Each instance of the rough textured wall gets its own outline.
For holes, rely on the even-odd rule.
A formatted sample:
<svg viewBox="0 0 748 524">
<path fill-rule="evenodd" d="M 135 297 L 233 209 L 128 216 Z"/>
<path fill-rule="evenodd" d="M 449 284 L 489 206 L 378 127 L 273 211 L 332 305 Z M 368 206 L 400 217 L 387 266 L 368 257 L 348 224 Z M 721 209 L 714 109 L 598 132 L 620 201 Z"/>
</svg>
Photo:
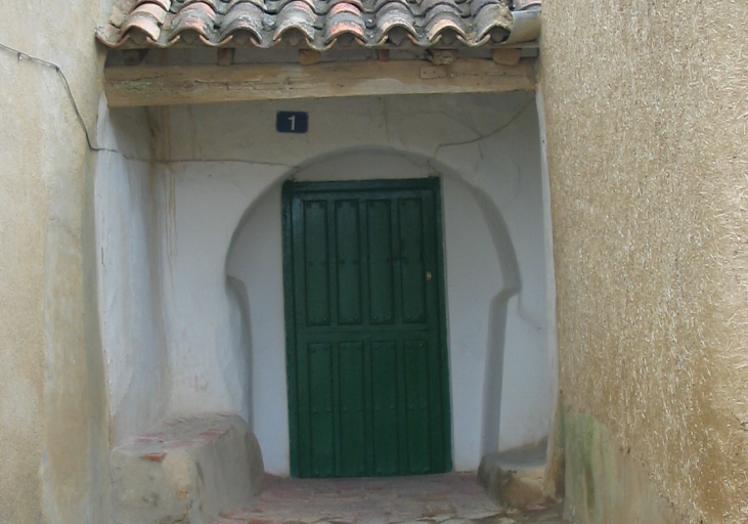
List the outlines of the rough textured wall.
<svg viewBox="0 0 748 524">
<path fill-rule="evenodd" d="M 641 503 L 635 495 L 605 511 L 595 504 L 617 489 L 656 490 L 681 522 L 743 522 L 748 516 L 748 255 L 748 5 L 744 0 L 697 2 L 670 0 L 549 0 L 544 3 L 541 79 L 544 96 L 554 229 L 560 371 L 568 470 L 580 473 L 567 478 L 567 508 L 577 521 L 625 522 L 613 509 Z M 639 468 L 652 483 L 633 487 L 622 481 L 626 468 Z M 590 455 L 595 450 L 611 460 Z"/>
<path fill-rule="evenodd" d="M 0 428 L 0 522 L 17 523 L 48 522 L 107 522 L 105 503 L 108 483 L 106 417 L 94 291 L 92 192 L 90 176 L 91 154 L 64 83 L 55 69 L 3 48 L 0 52 L 0 229 L 2 244 L 0 251 Z M 0 20 L 0 43 L 58 64 L 68 78 L 82 118 L 89 129 L 94 129 L 100 90 L 98 79 L 102 63 L 92 37 L 99 13 L 99 0 L 57 0 L 45 2 L 5 2 Z"/>
</svg>

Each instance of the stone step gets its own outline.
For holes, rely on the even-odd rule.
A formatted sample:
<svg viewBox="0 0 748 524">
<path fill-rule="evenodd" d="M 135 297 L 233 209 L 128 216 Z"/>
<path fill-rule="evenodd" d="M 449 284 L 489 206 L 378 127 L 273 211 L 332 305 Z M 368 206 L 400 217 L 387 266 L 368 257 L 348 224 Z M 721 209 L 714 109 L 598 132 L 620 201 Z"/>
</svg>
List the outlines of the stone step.
<svg viewBox="0 0 748 524">
<path fill-rule="evenodd" d="M 242 418 L 236 415 L 215 413 L 165 421 L 153 431 L 139 436 L 112 450 L 111 457 L 114 522 L 118 524 L 150 524 L 177 523 L 206 524 L 212 521 L 222 509 L 247 505 L 261 491 L 264 474 L 261 453 L 257 440 Z"/>
<path fill-rule="evenodd" d="M 550 502 L 544 491 L 544 480 L 546 461 L 546 441 L 542 441 L 536 445 L 492 454 L 484 456 L 479 467 L 478 476 L 479 482 L 490 496 L 502 505 L 522 509 L 541 507 Z"/>
</svg>

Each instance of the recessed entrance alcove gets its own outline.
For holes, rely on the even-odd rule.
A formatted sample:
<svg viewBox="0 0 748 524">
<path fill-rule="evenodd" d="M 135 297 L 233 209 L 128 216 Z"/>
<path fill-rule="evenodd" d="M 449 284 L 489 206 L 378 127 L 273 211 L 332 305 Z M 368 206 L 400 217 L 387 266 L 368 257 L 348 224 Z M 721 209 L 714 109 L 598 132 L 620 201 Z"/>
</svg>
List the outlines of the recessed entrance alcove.
<svg viewBox="0 0 748 524">
<path fill-rule="evenodd" d="M 153 158 L 108 166 L 113 176 L 97 186 L 97 236 L 102 264 L 99 277 L 100 307 L 116 444 L 125 442 L 164 420 L 207 413 L 238 413 L 256 437 L 266 472 L 286 477 L 292 472 L 287 349 L 288 317 L 284 303 L 283 188 L 286 182 L 436 180 L 438 234 L 444 270 L 436 275 L 442 288 L 446 430 L 451 471 L 475 471 L 486 454 L 540 444 L 548 434 L 555 389 L 555 358 L 551 332 L 551 292 L 548 287 L 551 268 L 537 112 L 532 94 L 514 94 L 369 97 L 177 107 L 141 114 L 124 110 L 113 113 L 122 140 L 138 135 L 147 124 L 153 129 Z M 274 130 L 277 111 L 308 112 L 310 130 L 305 134 L 279 134 Z"/>
</svg>

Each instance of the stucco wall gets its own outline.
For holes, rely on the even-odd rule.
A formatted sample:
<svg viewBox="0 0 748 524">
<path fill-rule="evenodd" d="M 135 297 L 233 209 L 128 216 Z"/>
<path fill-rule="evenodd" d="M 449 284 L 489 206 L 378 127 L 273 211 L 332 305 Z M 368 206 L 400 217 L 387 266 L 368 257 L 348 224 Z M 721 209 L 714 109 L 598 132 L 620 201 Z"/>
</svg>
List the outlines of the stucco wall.
<svg viewBox="0 0 748 524">
<path fill-rule="evenodd" d="M 446 174 L 447 263 L 450 316 L 461 320 L 450 326 L 450 349 L 460 362 L 453 366 L 452 391 L 456 469 L 474 469 L 482 454 L 535 442 L 547 434 L 553 386 L 547 340 L 546 249 L 544 239 L 539 141 L 534 97 L 521 94 L 497 96 L 435 97 L 401 97 L 174 108 L 161 112 L 159 176 L 164 185 L 159 208 L 164 211 L 163 268 L 165 330 L 173 385 L 170 410 L 175 413 L 215 410 L 237 411 L 250 420 L 261 444 L 269 472 L 288 473 L 288 451 L 281 285 L 279 259 L 280 214 L 267 203 L 283 179 L 294 174 L 318 179 Z M 307 135 L 280 135 L 274 131 L 275 112 L 281 109 L 310 111 L 311 128 Z M 492 260 L 494 280 L 484 283 L 467 275 L 475 260 L 463 259 L 474 226 L 476 238 L 468 253 Z M 243 239 L 243 258 L 228 256 L 242 234 L 241 224 L 254 220 L 258 244 Z M 325 159 L 343 153 L 353 155 L 326 174 Z M 372 163 L 372 151 L 380 151 L 381 164 Z M 244 268 L 258 263 L 252 279 Z M 469 311 L 481 312 L 470 322 Z M 358 157 L 352 151 L 370 150 Z"/>
<path fill-rule="evenodd" d="M 624 522 L 640 508 L 645 522 L 744 522 L 748 515 L 748 340 L 747 217 L 748 173 L 748 4 L 741 1 L 688 2 L 653 0 L 613 1 L 549 0 L 544 2 L 541 81 L 545 107 L 557 281 L 562 433 L 567 450 L 567 512 L 579 522 Z M 660 503 L 652 502 L 651 491 L 659 495 Z"/>
<path fill-rule="evenodd" d="M 117 444 L 127 437 L 144 432 L 163 418 L 169 394 L 168 360 L 166 356 L 160 290 L 159 238 L 160 226 L 157 199 L 160 185 L 151 161 L 151 136 L 148 113 L 144 110 L 110 112 L 102 105 L 99 121 L 99 142 L 109 150 L 99 152 L 96 158 L 94 192 L 99 322 L 104 355 L 112 443 Z"/>
<path fill-rule="evenodd" d="M 92 177 L 93 158 L 65 85 L 55 68 L 2 49 L 0 53 L 0 229 L 3 238 L 0 253 L 0 358 L 0 443 L 0 522 L 106 522 L 109 515 L 106 507 L 108 434 L 102 362 L 97 328 L 93 232 Z M 99 1 L 89 0 L 4 3 L 0 22 L 0 43 L 56 63 L 67 77 L 85 125 L 93 137 L 100 92 L 98 78 L 103 62 L 91 36 L 99 18 Z"/>
</svg>

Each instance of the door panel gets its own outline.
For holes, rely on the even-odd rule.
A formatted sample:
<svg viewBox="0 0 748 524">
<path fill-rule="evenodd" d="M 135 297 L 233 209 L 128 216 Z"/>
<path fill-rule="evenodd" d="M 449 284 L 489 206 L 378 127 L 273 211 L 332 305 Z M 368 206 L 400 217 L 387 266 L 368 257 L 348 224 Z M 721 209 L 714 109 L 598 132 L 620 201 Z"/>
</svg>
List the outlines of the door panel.
<svg viewBox="0 0 748 524">
<path fill-rule="evenodd" d="M 335 202 L 336 218 L 336 226 L 335 230 L 337 251 L 336 261 L 337 265 L 337 279 L 338 315 L 340 324 L 354 325 L 361 323 L 361 287 L 359 222 L 358 203 L 354 200 L 343 200 Z"/>
<path fill-rule="evenodd" d="M 427 344 L 422 340 L 408 340 L 403 343 L 404 373 L 407 378 L 405 382 L 405 404 L 407 408 L 406 420 L 407 424 L 406 430 L 407 440 L 408 465 L 410 473 L 426 473 L 430 470 L 429 436 L 428 383 Z"/>
<path fill-rule="evenodd" d="M 310 416 L 309 435 L 312 451 L 312 471 L 315 476 L 330 476 L 334 474 L 334 431 L 333 368 L 331 344 L 320 343 L 308 344 L 309 364 L 308 368 L 309 384 L 308 396 Z"/>
<path fill-rule="evenodd" d="M 364 368 L 365 364 L 364 347 L 363 342 L 345 342 L 340 344 L 338 355 L 339 368 L 340 420 L 340 454 L 338 458 L 338 474 L 345 476 L 356 476 L 366 474 L 366 448 L 365 391 Z"/>
<path fill-rule="evenodd" d="M 427 179 L 414 181 L 347 183 L 288 183 L 284 188 L 284 245 L 292 473 L 304 477 L 320 477 L 417 474 L 447 471 L 451 468 L 450 447 L 441 250 L 438 210 L 438 180 Z"/>
<path fill-rule="evenodd" d="M 304 252 L 305 270 L 304 281 L 306 285 L 305 297 L 307 302 L 306 311 L 307 324 L 311 326 L 329 325 L 330 319 L 328 273 L 327 220 L 327 201 L 312 200 L 304 203 Z"/>
<path fill-rule="evenodd" d="M 398 471 L 398 398 L 397 349 L 395 341 L 372 341 L 371 361 L 372 385 L 371 392 L 373 408 L 373 434 L 377 437 L 372 439 L 374 447 L 374 475 L 395 475 Z"/>
<path fill-rule="evenodd" d="M 423 258 L 423 238 L 425 233 L 422 226 L 422 208 L 420 199 L 407 198 L 399 200 L 399 218 L 400 252 L 399 262 L 400 266 L 400 284 L 402 291 L 402 314 L 404 323 L 422 323 L 426 321 L 427 308 L 426 308 L 424 292 L 427 281 L 426 271 Z"/>
<path fill-rule="evenodd" d="M 367 255 L 368 261 L 370 320 L 371 324 L 390 324 L 394 321 L 393 278 L 393 248 L 391 220 L 391 202 L 387 200 L 368 200 L 364 202 L 367 210 L 366 234 L 367 240 Z"/>
</svg>

